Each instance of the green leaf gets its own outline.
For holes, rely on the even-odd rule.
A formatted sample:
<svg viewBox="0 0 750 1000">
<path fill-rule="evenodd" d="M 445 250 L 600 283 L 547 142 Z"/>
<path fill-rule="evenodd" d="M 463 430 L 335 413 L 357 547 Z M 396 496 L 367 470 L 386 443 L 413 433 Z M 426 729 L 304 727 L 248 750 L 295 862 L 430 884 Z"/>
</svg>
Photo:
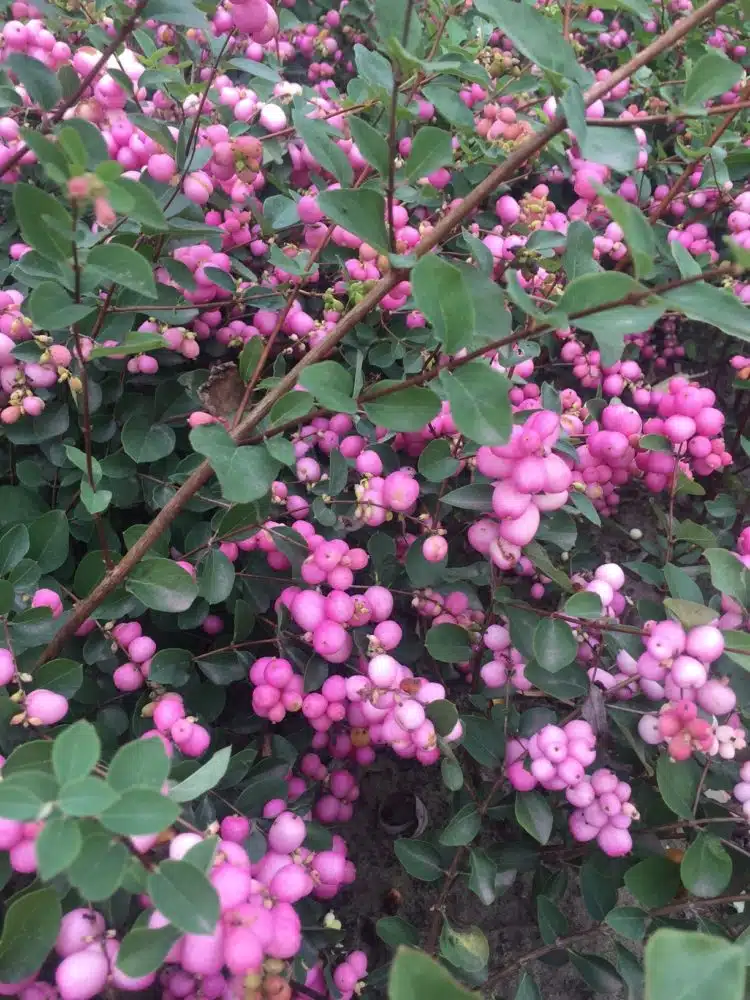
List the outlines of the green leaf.
<svg viewBox="0 0 750 1000">
<path fill-rule="evenodd" d="M 141 739 L 122 744 L 110 762 L 108 770 L 108 784 L 120 794 L 135 786 L 149 787 L 157 790 L 161 788 L 169 773 L 170 762 L 160 739 Z"/>
<path fill-rule="evenodd" d="M 10 754 L 3 767 L 3 780 L 7 779 L 25 771 L 41 772 L 51 774 L 52 743 L 44 740 L 32 740 L 19 746 Z"/>
<path fill-rule="evenodd" d="M 218 424 L 196 427 L 190 433 L 190 442 L 194 450 L 208 458 L 219 481 L 224 499 L 234 503 L 247 503 L 266 496 L 279 468 L 279 464 L 263 446 L 237 446 L 225 429 Z"/>
<path fill-rule="evenodd" d="M 578 645 L 569 624 L 563 620 L 550 618 L 543 618 L 539 623 L 534 631 L 533 644 L 535 658 L 541 667 L 551 673 L 555 673 L 574 661 L 578 651 Z"/>
<path fill-rule="evenodd" d="M 25 524 L 19 523 L 11 526 L 0 538 L 0 576 L 4 576 L 12 570 L 24 558 L 30 547 L 29 531 Z"/>
<path fill-rule="evenodd" d="M 520 978 L 515 995 L 514 1000 L 541 1000 L 541 994 L 536 983 L 529 973 L 524 972 Z"/>
<path fill-rule="evenodd" d="M 314 408 L 314 402 L 311 394 L 303 391 L 294 391 L 286 394 L 274 403 L 269 414 L 269 427 L 275 427 L 287 421 L 296 420 L 308 414 Z"/>
<path fill-rule="evenodd" d="M 525 546 L 524 553 L 542 574 L 549 577 L 565 592 L 572 593 L 575 589 L 569 577 L 552 563 L 543 546 L 535 541 Z"/>
<path fill-rule="evenodd" d="M 175 613 L 187 610 L 191 606 L 197 595 L 197 584 L 191 575 L 171 560 L 157 557 L 144 560 L 134 567 L 125 583 L 125 589 L 150 609 Z"/>
<path fill-rule="evenodd" d="M 661 907 L 672 901 L 680 889 L 680 870 L 678 865 L 664 857 L 652 856 L 638 863 L 627 871 L 624 878 L 626 888 L 644 908 L 649 909 Z"/>
<path fill-rule="evenodd" d="M 28 557 L 37 563 L 42 573 L 48 573 L 59 568 L 67 559 L 69 547 L 69 526 L 67 517 L 63 510 L 52 510 L 33 521 L 29 528 L 29 544 Z"/>
<path fill-rule="evenodd" d="M 83 480 L 80 485 L 80 495 L 82 503 L 88 512 L 93 515 L 103 513 L 108 507 L 112 498 L 112 492 L 108 490 L 102 490 L 94 491 L 86 480 Z"/>
<path fill-rule="evenodd" d="M 205 873 L 210 872 L 216 855 L 216 851 L 218 843 L 218 836 L 211 836 L 193 845 L 186 853 L 183 860 L 185 860 Z"/>
<path fill-rule="evenodd" d="M 235 806 L 238 811 L 250 816 L 260 816 L 265 805 L 271 798 L 283 798 L 287 793 L 287 787 L 285 781 L 276 774 L 264 772 L 255 773 L 252 771 L 240 795 L 235 802 Z"/>
<path fill-rule="evenodd" d="M 428 718 L 432 721 L 436 731 L 439 736 L 447 736 L 455 727 L 457 722 L 459 721 L 458 712 L 453 702 L 441 699 L 430 703 L 425 709 Z"/>
<path fill-rule="evenodd" d="M 487 513 L 492 511 L 492 501 L 493 487 L 488 483 L 477 483 L 461 487 L 446 494 L 442 499 L 442 503 L 456 508 Z"/>
<path fill-rule="evenodd" d="M 158 970 L 162 966 L 169 951 L 181 935 L 180 931 L 168 925 L 154 929 L 144 927 L 135 927 L 128 931 L 121 943 L 116 962 L 117 968 L 124 974 L 133 978 L 140 978 Z"/>
<path fill-rule="evenodd" d="M 52 762 L 54 773 L 61 784 L 87 776 L 98 762 L 101 750 L 99 737 L 94 726 L 85 720 L 81 720 L 68 727 L 55 738 L 52 754 Z"/>
<path fill-rule="evenodd" d="M 334 411 L 353 414 L 357 412 L 357 403 L 352 399 L 353 387 L 353 377 L 350 372 L 337 362 L 329 361 L 324 361 L 309 366 L 300 375 L 299 384 L 309 391 L 320 404 Z"/>
<path fill-rule="evenodd" d="M 317 197 L 318 206 L 325 215 L 344 229 L 358 236 L 374 249 L 388 252 L 388 236 L 385 224 L 385 200 L 380 193 L 368 188 L 354 190 L 341 189 L 321 192 Z"/>
<path fill-rule="evenodd" d="M 459 763 L 455 758 L 444 757 L 441 761 L 441 777 L 445 786 L 451 791 L 458 791 L 464 786 L 464 779 L 463 772 Z"/>
<path fill-rule="evenodd" d="M 174 802 L 184 802 L 191 801 L 215 787 L 227 771 L 231 754 L 231 747 L 225 747 L 214 754 L 209 761 L 187 778 L 170 789 L 169 796 Z"/>
<path fill-rule="evenodd" d="M 673 240 L 670 244 L 670 251 L 679 269 L 681 277 L 691 277 L 699 275 L 703 272 L 700 264 L 691 255 L 685 247 L 677 240 Z"/>
<path fill-rule="evenodd" d="M 38 817 L 44 804 L 41 798 L 31 789 L 24 784 L 23 775 L 31 772 L 21 772 L 15 779 L 7 778 L 0 783 L 0 817 L 23 821 L 35 821 Z"/>
<path fill-rule="evenodd" d="M 658 298 L 652 295 L 647 298 L 639 299 L 639 304 L 625 304 L 610 308 L 611 304 L 619 302 L 629 296 L 640 296 L 648 290 L 629 275 L 618 272 L 609 272 L 601 274 L 584 274 L 569 284 L 558 304 L 558 309 L 569 314 L 575 314 L 585 310 L 596 309 L 591 315 L 575 318 L 574 325 L 593 334 L 602 355 L 602 364 L 609 367 L 621 358 L 625 335 L 642 332 L 652 326 L 668 307 L 665 298 Z"/>
<path fill-rule="evenodd" d="M 641 278 L 649 276 L 653 269 L 653 263 L 656 252 L 656 242 L 652 225 L 636 206 L 617 195 L 602 191 L 600 197 L 607 207 L 612 218 L 623 229 L 625 241 L 633 259 L 636 277 Z"/>
<path fill-rule="evenodd" d="M 585 141 L 588 125 L 586 114 L 586 108 L 582 88 L 577 84 L 569 83 L 566 87 L 560 102 L 561 109 L 565 116 L 567 124 L 574 135 L 580 147 L 581 143 Z"/>
<path fill-rule="evenodd" d="M 681 103 L 685 106 L 695 106 L 700 105 L 710 98 L 727 92 L 741 79 L 743 74 L 741 65 L 734 62 L 715 49 L 707 49 L 704 55 L 696 61 L 689 73 L 683 91 Z"/>
<path fill-rule="evenodd" d="M 410 51 L 418 51 L 422 33 L 422 27 L 418 18 L 411 17 L 404 7 L 400 0 L 375 0 L 374 5 L 375 18 L 380 39 L 387 43 L 390 39 L 395 38 L 403 41 L 405 48 Z"/>
<path fill-rule="evenodd" d="M 72 244 L 72 218 L 61 203 L 50 194 L 32 185 L 18 183 L 13 185 L 13 202 L 17 220 L 20 226 L 22 239 L 31 246 L 43 257 L 52 261 L 64 261 L 70 257 Z M 70 239 L 59 231 L 58 227 L 71 233 Z M 56 225 L 51 226 L 50 221 Z"/>
<path fill-rule="evenodd" d="M 149 0 L 143 12 L 143 19 L 155 19 L 165 23 L 195 28 L 205 31 L 209 28 L 205 15 L 187 0 Z"/>
<path fill-rule="evenodd" d="M 147 890 L 153 904 L 173 925 L 186 933 L 203 935 L 212 933 L 219 918 L 219 900 L 216 891 L 207 878 L 198 868 L 184 861 L 165 861 L 147 878 Z"/>
<path fill-rule="evenodd" d="M 622 128 L 614 129 L 601 126 L 587 125 L 586 130 L 579 143 L 583 157 L 608 166 L 621 173 L 630 173 L 635 167 L 639 150 L 638 143 L 633 131 L 628 128 Z"/>
<path fill-rule="evenodd" d="M 462 745 L 472 758 L 484 767 L 497 767 L 501 765 L 504 756 L 505 744 L 503 729 L 495 720 L 476 715 L 462 715 L 461 719 L 464 730 Z"/>
<path fill-rule="evenodd" d="M 0 940 L 0 981 L 7 984 L 17 983 L 36 972 L 46 959 L 55 942 L 62 917 L 62 908 L 56 892 L 53 888 L 43 888 L 25 894 L 12 901 L 5 912 L 2 933 Z"/>
<path fill-rule="evenodd" d="M 515 880 L 517 874 L 515 870 L 504 870 L 500 871 L 495 863 L 486 852 L 478 849 L 472 849 L 470 853 L 470 873 L 468 881 L 468 886 L 486 906 L 493 904 L 497 897 L 504 894 L 512 885 Z"/>
<path fill-rule="evenodd" d="M 547 844 L 552 831 L 553 817 L 550 806 L 546 798 L 536 791 L 531 791 L 524 793 L 516 793 L 515 800 L 515 813 L 516 819 L 523 829 L 541 844 Z"/>
<path fill-rule="evenodd" d="M 447 970 L 423 952 L 401 946 L 398 950 L 391 966 L 388 987 L 388 1000 L 415 1000 L 425 998 L 432 1000 L 477 1000 L 477 994 L 470 992 L 456 982 Z"/>
<path fill-rule="evenodd" d="M 293 199 L 278 195 L 272 195 L 263 202 L 263 215 L 273 231 L 279 231 L 295 225 L 299 222 L 299 217 L 296 203 Z M 255 62 L 255 66 L 260 65 Z"/>
<path fill-rule="evenodd" d="M 572 617 L 596 619 L 602 616 L 603 612 L 601 598 L 596 594 L 586 591 L 580 591 L 572 596 L 565 602 L 564 609 L 565 614 Z"/>
<path fill-rule="evenodd" d="M 711 623 L 717 619 L 715 610 L 693 601 L 672 598 L 668 598 L 664 600 L 664 607 L 683 625 L 687 628 L 693 628 L 697 626 Z"/>
<path fill-rule="evenodd" d="M 68 870 L 67 876 L 83 898 L 94 902 L 107 899 L 114 893 L 121 883 L 129 856 L 125 845 L 104 833 L 95 833 L 85 838 L 80 854 Z"/>
<path fill-rule="evenodd" d="M 718 838 L 702 830 L 684 854 L 680 867 L 680 872 L 683 885 L 695 896 L 703 898 L 712 898 L 721 894 L 731 880 L 733 866 L 731 857 Z"/>
<path fill-rule="evenodd" d="M 83 840 L 78 822 L 72 818 L 52 817 L 46 821 L 35 843 L 38 873 L 43 881 L 48 881 L 70 867 L 79 855 L 83 844 Z"/>
<path fill-rule="evenodd" d="M 294 115 L 294 125 L 300 137 L 307 146 L 315 159 L 323 169 L 334 175 L 341 185 L 351 185 L 353 178 L 353 170 L 348 158 L 344 152 L 334 141 L 328 133 L 328 128 L 323 122 L 311 119 L 301 112 Z"/>
<path fill-rule="evenodd" d="M 450 443 L 443 438 L 430 441 L 420 455 L 418 461 L 418 471 L 427 479 L 433 482 L 442 482 L 455 474 L 459 466 L 459 460 L 452 456 Z"/>
<path fill-rule="evenodd" d="M 475 8 L 491 21 L 493 26 L 498 28 L 509 37 L 522 54 L 542 68 L 585 86 L 590 82 L 590 77 L 580 65 L 572 46 L 564 39 L 559 23 L 525 4 L 514 3 L 510 0 L 475 0 Z"/>
<path fill-rule="evenodd" d="M 745 607 L 750 600 L 750 575 L 735 554 L 725 549 L 707 548 L 703 554 L 710 566 L 711 581 L 716 590 L 735 598 Z"/>
<path fill-rule="evenodd" d="M 245 344 L 239 356 L 238 363 L 241 379 L 246 383 L 250 380 L 263 354 L 264 343 L 261 337 L 251 337 Z"/>
<path fill-rule="evenodd" d="M 537 908 L 537 920 L 541 936 L 545 944 L 550 945 L 556 942 L 558 938 L 567 935 L 569 929 L 567 920 L 559 908 L 550 897 L 540 893 L 536 898 Z"/>
<path fill-rule="evenodd" d="M 46 111 L 52 110 L 62 97 L 62 88 L 56 75 L 41 62 L 37 59 L 18 52 L 12 52 L 5 58 L 5 65 L 12 73 L 16 75 L 25 88 L 32 102 L 39 105 Z"/>
<path fill-rule="evenodd" d="M 88 276 L 92 271 L 100 284 L 108 285 L 114 282 L 151 299 L 157 299 L 157 292 L 151 265 L 139 252 L 120 244 L 110 243 L 96 246 L 89 252 L 83 272 Z"/>
<path fill-rule="evenodd" d="M 366 161 L 378 171 L 382 177 L 387 177 L 389 169 L 389 155 L 387 141 L 376 129 L 362 119 L 356 116 L 349 116 L 348 121 L 352 138 L 359 151 Z"/>
<path fill-rule="evenodd" d="M 365 412 L 374 423 L 395 431 L 419 431 L 440 412 L 440 399 L 429 389 L 416 386 L 411 386 L 383 396 L 365 404 Z M 382 380 L 376 387 L 380 390 L 401 385 L 397 381 Z"/>
<path fill-rule="evenodd" d="M 106 782 L 99 778 L 88 776 L 68 781 L 61 787 L 58 798 L 58 803 L 62 811 L 68 815 L 82 817 L 99 815 L 115 805 L 118 799 L 118 795 Z"/>
<path fill-rule="evenodd" d="M 639 442 L 639 448 L 649 451 L 653 451 L 670 454 L 673 454 L 673 447 L 668 438 L 660 434 L 647 434 L 642 436 Z"/>
<path fill-rule="evenodd" d="M 124 452 L 137 464 L 155 462 L 166 457 L 174 451 L 176 439 L 174 430 L 168 425 L 154 422 L 144 414 L 134 414 L 123 425 L 121 433 L 121 441 Z"/>
<path fill-rule="evenodd" d="M 456 847 L 468 844 L 476 837 L 481 827 L 481 817 L 476 805 L 472 802 L 464 806 L 455 814 L 441 834 L 439 840 L 442 845 L 450 847 Z"/>
<path fill-rule="evenodd" d="M 672 761 L 667 754 L 663 752 L 657 762 L 656 771 L 658 788 L 665 803 L 674 813 L 683 818 L 693 818 L 693 806 L 700 781 L 700 768 L 698 764 L 692 757 L 680 762 Z"/>
<path fill-rule="evenodd" d="M 750 635 L 744 632 L 730 630 L 724 633 L 724 637 L 726 645 L 725 653 L 729 659 L 738 664 L 746 671 L 750 671 Z"/>
<path fill-rule="evenodd" d="M 498 446 L 508 442 L 512 426 L 512 413 L 509 398 L 510 384 L 506 376 L 490 367 L 488 362 L 478 360 L 469 362 L 451 373 L 442 371 L 438 379 L 449 400 L 453 419 L 459 431 L 478 444 L 483 445 Z"/>
<path fill-rule="evenodd" d="M 704 1000 L 708 995 L 714 1000 L 742 1000 L 745 994 L 746 973 L 743 949 L 722 938 L 694 932 L 663 928 L 656 931 L 647 942 L 645 954 L 646 997 L 650 1000 Z"/>
<path fill-rule="evenodd" d="M 597 992 L 611 993 L 620 991 L 624 984 L 622 978 L 610 962 L 596 955 L 590 954 L 582 955 L 568 948 L 568 956 L 573 966 L 588 986 Z"/>
<path fill-rule="evenodd" d="M 179 805 L 151 788 L 131 787 L 122 793 L 118 800 L 99 817 L 105 827 L 113 832 L 128 836 L 134 836 L 161 832 L 171 825 L 179 814 Z"/>
<path fill-rule="evenodd" d="M 220 603 L 226 600 L 232 592 L 235 580 L 235 569 L 231 561 L 218 549 L 212 548 L 199 563 L 197 572 L 198 590 L 198 596 L 203 598 L 211 605 Z"/>
<path fill-rule="evenodd" d="M 471 342 L 474 329 L 474 310 L 472 300 L 461 269 L 434 254 L 427 254 L 420 259 L 410 276 L 412 292 L 417 307 L 431 323 L 437 336 L 443 344 L 447 354 L 454 354 Z"/>
<path fill-rule="evenodd" d="M 649 919 L 649 914 L 641 908 L 633 906 L 614 907 L 605 917 L 605 922 L 614 930 L 621 935 L 634 941 L 640 941 L 644 939 Z"/>
<path fill-rule="evenodd" d="M 706 323 L 742 340 L 750 342 L 750 311 L 732 292 L 702 282 L 673 289 L 662 296 L 668 307 L 681 312 L 690 319 Z"/>
<path fill-rule="evenodd" d="M 453 154 L 452 139 L 449 132 L 430 126 L 423 126 L 417 130 L 413 140 L 410 153 L 404 168 L 407 177 L 411 182 L 426 177 L 442 167 L 453 163 Z"/>
<path fill-rule="evenodd" d="M 379 53 L 371 50 L 360 44 L 356 44 L 354 48 L 355 62 L 358 73 L 369 85 L 378 90 L 385 91 L 390 95 L 393 87 L 393 75 L 389 61 Z"/>
<path fill-rule="evenodd" d="M 663 573 L 671 594 L 675 598 L 701 604 L 703 600 L 701 589 L 690 575 L 684 570 L 669 563 L 664 566 Z"/>
<path fill-rule="evenodd" d="M 89 353 L 89 358 L 124 356 L 143 353 L 167 347 L 167 343 L 161 335 L 150 333 L 144 333 L 136 331 L 131 331 L 126 336 L 124 340 L 113 346 L 106 347 L 102 346 L 96 347 Z"/>
<path fill-rule="evenodd" d="M 593 258 L 594 243 L 593 245 L 594 234 L 591 229 L 586 223 L 576 220 L 568 227 L 565 251 L 563 255 L 563 265 L 568 281 L 571 282 L 581 275 L 601 272 L 601 268 Z"/>
<path fill-rule="evenodd" d="M 434 105 L 439 114 L 454 126 L 460 129 L 473 128 L 474 120 L 472 112 L 463 101 L 458 92 L 451 87 L 438 84 L 430 84 L 422 87 L 422 93 L 425 99 Z"/>
<path fill-rule="evenodd" d="M 123 177 L 121 177 L 108 185 L 110 191 L 114 189 L 125 194 L 130 200 L 132 204 L 127 213 L 128 218 L 140 223 L 147 231 L 166 232 L 169 228 L 169 223 L 159 203 L 154 195 L 145 184 Z"/>
<path fill-rule="evenodd" d="M 397 916 L 380 918 L 376 923 L 376 933 L 387 946 L 394 950 L 403 945 L 418 945 L 420 936 L 418 930 L 407 921 Z"/>
<path fill-rule="evenodd" d="M 476 973 L 486 968 L 489 958 L 489 946 L 486 936 L 478 926 L 472 925 L 460 929 L 450 924 L 448 920 L 444 919 L 439 941 L 440 954 L 455 967 L 470 973 Z"/>
<path fill-rule="evenodd" d="M 685 519 L 678 524 L 675 531 L 675 539 L 685 541 L 702 548 L 712 547 L 716 547 L 716 535 L 706 527 L 695 522 L 689 519 Z"/>
<path fill-rule="evenodd" d="M 397 858 L 408 874 L 421 881 L 432 882 L 440 878 L 444 874 L 438 851 L 430 844 L 425 841 L 401 838 L 395 841 L 394 848 Z"/>
<path fill-rule="evenodd" d="M 467 291 L 471 298 L 473 307 L 472 320 L 474 328 L 474 343 L 491 342 L 509 334 L 511 329 L 511 312 L 507 306 L 502 287 L 479 269 L 464 262 L 455 262 L 461 271 Z"/>
<path fill-rule="evenodd" d="M 95 311 L 96 305 L 79 304 L 70 300 L 69 293 L 54 281 L 42 281 L 34 290 L 29 298 L 28 305 L 30 315 L 35 325 L 41 329 L 50 331 L 61 330 L 71 326 Z"/>
<path fill-rule="evenodd" d="M 580 880 L 582 895 L 588 913 L 594 920 L 601 921 L 617 902 L 618 891 L 622 883 L 625 864 L 621 859 L 610 858 L 602 853 L 596 852 L 581 865 Z"/>
<path fill-rule="evenodd" d="M 442 662 L 463 662 L 471 658 L 471 650 L 470 637 L 468 631 L 460 626 L 449 623 L 442 623 L 430 628 L 425 637 L 425 646 L 434 658 Z"/>
</svg>

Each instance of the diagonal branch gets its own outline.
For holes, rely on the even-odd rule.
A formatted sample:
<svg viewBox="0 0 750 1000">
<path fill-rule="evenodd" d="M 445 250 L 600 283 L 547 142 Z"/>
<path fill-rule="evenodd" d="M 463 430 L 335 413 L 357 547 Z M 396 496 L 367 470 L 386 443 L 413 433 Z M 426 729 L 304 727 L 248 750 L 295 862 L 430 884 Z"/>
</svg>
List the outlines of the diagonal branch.
<svg viewBox="0 0 750 1000">
<path fill-rule="evenodd" d="M 169 527 L 186 504 L 213 475 L 210 463 L 204 460 L 157 515 L 137 542 L 86 598 L 77 604 L 72 614 L 41 655 L 40 663 L 55 657 L 78 628 L 117 586 L 122 584 L 136 564 L 147 554 L 157 537 Z M 232 432 L 235 442 L 247 438 L 280 398 L 295 387 L 302 370 L 326 357 L 358 323 L 362 321 L 399 282 L 408 276 L 408 272 L 392 269 L 384 275 L 358 304 L 345 314 L 333 330 L 316 346 L 256 404 Z M 567 126 L 565 116 L 560 114 L 545 128 L 524 141 L 472 191 L 426 234 L 415 249 L 416 256 L 421 257 L 447 241 L 459 225 L 503 183 L 514 175 L 520 167 L 537 154 Z M 703 6 L 675 23 L 662 35 L 613 72 L 607 80 L 597 83 L 583 95 L 586 106 L 605 96 L 611 89 L 675 44 L 695 27 L 724 7 L 729 0 L 709 0 Z"/>
</svg>

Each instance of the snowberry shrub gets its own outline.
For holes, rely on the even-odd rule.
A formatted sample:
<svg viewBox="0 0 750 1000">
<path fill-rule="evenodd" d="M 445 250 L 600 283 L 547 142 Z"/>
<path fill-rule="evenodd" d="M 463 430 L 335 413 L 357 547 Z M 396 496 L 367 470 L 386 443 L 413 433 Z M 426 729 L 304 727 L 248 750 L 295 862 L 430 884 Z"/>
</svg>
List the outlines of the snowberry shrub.
<svg viewBox="0 0 750 1000">
<path fill-rule="evenodd" d="M 750 769 L 744 724 L 750 705 L 750 536 L 746 483 L 750 315 L 750 150 L 743 5 L 720 0 L 592 6 L 508 0 L 143 0 L 78 6 L 5 0 L 0 31 L 0 194 L 5 260 L 0 291 L 0 686 L 1 995 L 30 1000 L 78 1000 L 123 994 L 211 1000 L 338 1000 L 387 994 L 393 1000 L 507 995 L 536 1000 L 546 962 L 569 965 L 592 990 L 645 992 L 653 1000 L 744 997 L 747 863 Z M 361 882 L 347 833 L 357 821 L 361 782 L 387 756 L 446 797 L 448 820 L 413 837 L 372 830 L 385 865 L 398 861 L 428 900 L 383 917 Z M 531 905 L 539 925 L 527 950 L 491 949 L 485 929 L 464 916 L 470 893 L 489 909 L 511 890 Z M 337 912 L 354 901 L 377 933 L 367 942 Z M 568 884 L 579 891 L 590 922 L 569 926 Z"/>
</svg>

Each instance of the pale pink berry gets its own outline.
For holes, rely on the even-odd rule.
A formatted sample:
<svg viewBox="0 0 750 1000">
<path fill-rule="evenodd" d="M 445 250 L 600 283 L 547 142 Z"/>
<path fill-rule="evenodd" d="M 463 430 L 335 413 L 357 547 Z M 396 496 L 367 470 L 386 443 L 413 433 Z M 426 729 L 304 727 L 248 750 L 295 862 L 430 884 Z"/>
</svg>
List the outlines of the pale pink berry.
<svg viewBox="0 0 750 1000">
<path fill-rule="evenodd" d="M 303 819 L 299 816 L 290 812 L 282 812 L 274 821 L 268 833 L 268 845 L 270 849 L 281 854 L 290 854 L 302 845 L 306 836 L 306 828 Z"/>
<path fill-rule="evenodd" d="M 44 689 L 37 689 L 26 695 L 25 706 L 29 722 L 38 725 L 54 725 L 62 719 L 68 712 L 68 700 L 60 694 Z"/>
</svg>

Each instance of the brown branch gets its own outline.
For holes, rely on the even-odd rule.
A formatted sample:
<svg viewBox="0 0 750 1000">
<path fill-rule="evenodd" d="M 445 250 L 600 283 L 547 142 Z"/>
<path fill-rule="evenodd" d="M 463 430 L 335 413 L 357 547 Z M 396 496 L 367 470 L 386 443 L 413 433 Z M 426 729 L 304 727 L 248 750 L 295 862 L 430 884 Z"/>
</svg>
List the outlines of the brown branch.
<svg viewBox="0 0 750 1000">
<path fill-rule="evenodd" d="M 41 664 L 56 656 L 76 630 L 126 577 L 150 549 L 154 542 L 172 523 L 185 505 L 213 475 L 210 463 L 204 460 L 157 515 L 137 542 L 84 600 L 77 604 L 71 616 L 43 652 L 40 658 Z M 317 345 L 256 404 L 232 432 L 235 442 L 247 438 L 280 398 L 295 387 L 303 370 L 326 357 L 357 324 L 366 317 L 405 276 L 404 272 L 391 270 L 338 322 L 333 330 Z M 477 208 L 503 183 L 566 127 L 565 115 L 560 114 L 546 127 L 523 142 L 457 205 L 446 214 L 420 242 L 415 249 L 416 256 L 421 257 L 448 240 L 465 218 Z M 584 103 L 588 106 L 681 39 L 697 25 L 725 6 L 728 0 L 709 0 L 705 5 L 672 25 L 664 34 L 614 71 L 606 81 L 599 82 L 584 94 Z"/>
<path fill-rule="evenodd" d="M 656 124 L 675 124 L 687 119 L 701 119 L 707 116 L 715 116 L 728 113 L 735 114 L 741 110 L 750 109 L 750 100 L 740 100 L 729 105 L 715 106 L 699 112 L 686 112 L 657 114 L 626 118 L 606 118 L 591 120 L 591 125 L 610 127 L 633 127 Z"/>
</svg>

